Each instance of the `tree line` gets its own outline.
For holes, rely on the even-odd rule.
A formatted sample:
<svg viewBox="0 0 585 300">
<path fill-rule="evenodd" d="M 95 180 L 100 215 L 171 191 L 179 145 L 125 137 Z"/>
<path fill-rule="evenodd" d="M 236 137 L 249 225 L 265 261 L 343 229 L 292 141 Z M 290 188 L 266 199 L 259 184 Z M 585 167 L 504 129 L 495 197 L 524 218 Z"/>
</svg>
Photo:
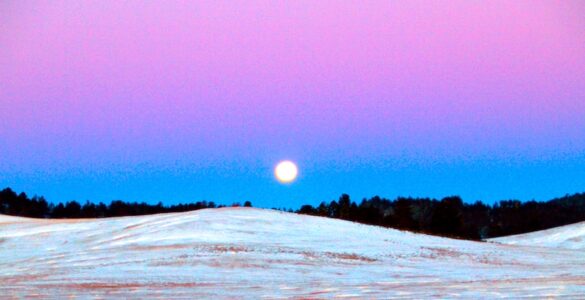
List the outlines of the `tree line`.
<svg viewBox="0 0 585 300">
<path fill-rule="evenodd" d="M 490 206 L 479 201 L 472 203 L 466 203 L 458 196 L 452 196 L 441 199 L 401 197 L 392 200 L 376 196 L 369 199 L 363 199 L 359 204 L 351 200 L 349 195 L 343 193 L 338 200 L 323 202 L 319 206 L 303 205 L 296 213 L 335 218 L 362 223 L 436 235 L 475 240 L 534 231 L 585 221 L 585 192 L 549 200 L 545 202 L 510 200 L 499 201 Z M 0 191 L 0 214 L 38 218 L 97 218 L 144 215 L 160 213 L 182 212 L 208 208 L 220 208 L 226 206 L 204 201 L 175 205 L 151 204 L 116 200 L 107 205 L 101 202 L 96 204 L 88 201 L 81 205 L 76 201 L 54 204 L 41 197 L 34 196 L 30 198 L 24 193 L 18 194 L 9 188 Z M 246 201 L 243 206 L 252 207 L 251 201 Z M 238 202 L 230 206 L 242 206 Z"/>
<path fill-rule="evenodd" d="M 100 218 L 145 215 L 162 213 L 183 212 L 207 208 L 222 208 L 226 205 L 218 205 L 213 202 L 201 201 L 185 204 L 181 204 L 165 206 L 160 202 L 154 205 L 143 202 L 126 202 L 119 200 L 112 201 L 108 206 L 102 202 L 96 203 L 86 201 L 83 205 L 76 201 L 72 201 L 56 204 L 50 203 L 43 197 L 34 196 L 30 198 L 23 192 L 18 194 L 8 187 L 0 192 L 0 214 L 36 218 Z M 252 206 L 251 201 L 246 201 L 243 206 L 250 207 Z M 240 203 L 234 203 L 230 206 L 242 206 Z"/>
<path fill-rule="evenodd" d="M 441 199 L 401 197 L 391 200 L 376 196 L 369 199 L 363 199 L 360 204 L 353 202 L 347 194 L 343 194 L 338 201 L 322 202 L 319 206 L 303 205 L 298 213 L 336 218 L 362 223 L 449 237 L 475 240 L 530 232 L 585 221 L 585 193 L 579 193 L 543 202 L 532 201 L 506 200 L 497 202 L 492 205 L 485 204 L 480 201 L 473 203 L 466 203 L 458 196 L 445 197 Z"/>
</svg>

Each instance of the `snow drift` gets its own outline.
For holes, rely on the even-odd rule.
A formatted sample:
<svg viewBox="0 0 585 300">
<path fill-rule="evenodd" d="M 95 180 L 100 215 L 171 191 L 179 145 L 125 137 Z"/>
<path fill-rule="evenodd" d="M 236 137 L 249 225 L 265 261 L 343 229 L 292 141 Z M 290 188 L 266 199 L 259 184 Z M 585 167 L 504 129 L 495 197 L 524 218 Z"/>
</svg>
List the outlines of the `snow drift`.
<svg viewBox="0 0 585 300">
<path fill-rule="evenodd" d="M 345 221 L 251 208 L 201 209 L 193 212 L 92 220 L 40 220 L 0 216 L 0 295 L 11 297 L 25 297 L 62 298 L 71 296 L 137 298 L 149 297 L 172 298 L 305 298 L 376 298 L 481 297 L 560 296 L 573 297 L 585 295 L 585 260 L 582 252 L 571 249 L 535 247 L 455 240 L 358 224 Z"/>
</svg>

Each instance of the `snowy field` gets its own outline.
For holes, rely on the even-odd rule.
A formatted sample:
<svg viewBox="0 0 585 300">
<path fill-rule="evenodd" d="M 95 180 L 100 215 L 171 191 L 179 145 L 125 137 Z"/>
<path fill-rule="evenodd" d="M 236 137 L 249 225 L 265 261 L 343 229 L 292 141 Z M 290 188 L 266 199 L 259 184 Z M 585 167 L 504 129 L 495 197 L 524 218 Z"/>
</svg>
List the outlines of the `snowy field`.
<svg viewBox="0 0 585 300">
<path fill-rule="evenodd" d="M 554 297 L 577 298 L 585 297 L 585 248 L 528 235 L 496 240 L 506 244 L 463 241 L 416 234 L 337 220 L 250 208 L 223 208 L 202 210 L 184 213 L 92 220 L 38 220 L 0 216 L 0 298 L 35 297 L 61 299 L 68 297 L 93 298 L 168 298 L 252 299 L 303 298 L 307 299 L 354 298 L 380 299 L 399 298 L 451 298 Z M 570 226 L 551 233 L 562 237 L 575 238 Z M 583 236 L 583 223 L 574 225 Z"/>
<path fill-rule="evenodd" d="M 585 260 L 585 222 L 578 223 L 540 231 L 524 234 L 509 236 L 500 238 L 490 239 L 489 241 L 506 244 L 513 245 L 540 246 L 547 247 L 562 248 L 580 250 L 584 255 Z"/>
</svg>

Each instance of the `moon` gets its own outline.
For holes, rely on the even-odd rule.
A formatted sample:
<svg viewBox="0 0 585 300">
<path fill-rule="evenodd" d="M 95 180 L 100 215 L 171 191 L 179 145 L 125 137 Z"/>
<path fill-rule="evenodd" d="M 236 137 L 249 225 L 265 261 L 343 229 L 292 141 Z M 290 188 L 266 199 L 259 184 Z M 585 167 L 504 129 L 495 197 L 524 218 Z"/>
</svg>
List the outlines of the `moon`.
<svg viewBox="0 0 585 300">
<path fill-rule="evenodd" d="M 289 183 L 293 182 L 296 178 L 298 174 L 298 169 L 296 165 L 296 164 L 291 161 L 287 160 L 278 163 L 275 168 L 274 173 L 278 181 L 282 183 Z"/>
</svg>

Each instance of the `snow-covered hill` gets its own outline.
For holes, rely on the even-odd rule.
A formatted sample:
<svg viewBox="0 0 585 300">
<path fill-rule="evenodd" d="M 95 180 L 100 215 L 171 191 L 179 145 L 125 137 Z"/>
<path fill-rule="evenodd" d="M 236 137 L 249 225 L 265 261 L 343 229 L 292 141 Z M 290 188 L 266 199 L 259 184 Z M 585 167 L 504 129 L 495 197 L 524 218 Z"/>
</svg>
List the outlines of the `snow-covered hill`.
<svg viewBox="0 0 585 300">
<path fill-rule="evenodd" d="M 311 298 L 448 298 L 453 297 L 486 298 L 532 296 L 540 297 L 557 296 L 575 297 L 585 295 L 585 259 L 581 250 L 521 246 L 454 240 L 363 225 L 344 221 L 250 208 L 203 209 L 185 213 L 92 220 L 37 220 L 0 216 L 0 297 L 36 297 L 60 299 L 71 296 L 138 298 L 150 297 L 169 298 Z"/>
<path fill-rule="evenodd" d="M 578 223 L 540 231 L 517 235 L 502 237 L 488 240 L 488 241 L 512 245 L 520 245 L 533 246 L 550 247 L 585 250 L 585 222 Z"/>
</svg>

